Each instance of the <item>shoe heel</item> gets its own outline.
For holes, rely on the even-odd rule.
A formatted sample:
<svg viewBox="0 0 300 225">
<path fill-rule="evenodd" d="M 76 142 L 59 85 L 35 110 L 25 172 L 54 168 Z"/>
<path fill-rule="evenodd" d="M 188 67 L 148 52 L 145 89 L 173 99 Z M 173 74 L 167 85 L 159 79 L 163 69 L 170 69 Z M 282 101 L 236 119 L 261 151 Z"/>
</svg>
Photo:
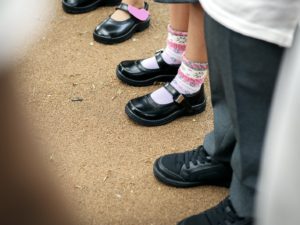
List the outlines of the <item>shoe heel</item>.
<svg viewBox="0 0 300 225">
<path fill-rule="evenodd" d="M 186 113 L 187 116 L 192 116 L 203 112 L 204 110 L 205 112 L 206 106 L 206 101 L 204 101 L 204 102 L 198 105 L 193 107 L 191 111 L 187 112 Z"/>
<path fill-rule="evenodd" d="M 147 21 L 146 21 L 140 24 L 136 27 L 136 32 L 141 32 L 147 29 L 150 25 L 150 20 L 149 20 Z"/>
</svg>

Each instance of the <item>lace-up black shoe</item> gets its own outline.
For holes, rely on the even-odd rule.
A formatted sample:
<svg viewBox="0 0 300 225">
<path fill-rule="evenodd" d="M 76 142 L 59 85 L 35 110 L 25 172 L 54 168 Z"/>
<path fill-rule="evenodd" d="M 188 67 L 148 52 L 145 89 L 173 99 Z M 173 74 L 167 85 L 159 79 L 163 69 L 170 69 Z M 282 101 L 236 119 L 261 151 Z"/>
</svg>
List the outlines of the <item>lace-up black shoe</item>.
<svg viewBox="0 0 300 225">
<path fill-rule="evenodd" d="M 254 223 L 252 218 L 243 218 L 239 217 L 233 207 L 231 202 L 229 198 L 226 198 L 225 200 L 220 203 L 216 206 L 202 213 L 187 218 L 178 223 L 178 225 L 253 225 Z"/>
<path fill-rule="evenodd" d="M 211 158 L 207 153 L 203 146 L 201 146 L 196 149 L 191 151 L 187 151 L 183 153 L 178 153 L 166 155 L 157 159 L 154 164 L 153 170 L 156 178 L 163 183 L 171 186 L 180 187 L 190 187 L 202 185 L 213 185 L 220 186 L 229 187 L 231 182 L 232 170 L 230 166 L 216 161 Z"/>
</svg>

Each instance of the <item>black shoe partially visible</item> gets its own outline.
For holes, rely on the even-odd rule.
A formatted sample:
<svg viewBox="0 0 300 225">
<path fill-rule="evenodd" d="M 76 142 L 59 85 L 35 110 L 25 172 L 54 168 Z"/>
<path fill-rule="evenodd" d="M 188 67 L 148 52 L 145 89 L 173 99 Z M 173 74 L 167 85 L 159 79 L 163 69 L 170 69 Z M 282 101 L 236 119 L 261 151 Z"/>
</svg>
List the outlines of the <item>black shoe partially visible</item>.
<svg viewBox="0 0 300 225">
<path fill-rule="evenodd" d="M 136 9 L 132 10 L 133 12 L 129 10 L 135 8 L 122 2 L 116 9 L 121 10 L 129 14 L 130 18 L 124 21 L 117 21 L 109 17 L 97 26 L 93 34 L 94 40 L 101 43 L 106 44 L 115 44 L 123 42 L 131 38 L 134 33 L 143 31 L 150 26 L 150 15 L 148 12 L 149 5 L 145 1 L 143 9 Z M 143 12 L 144 16 L 146 13 L 148 16 L 142 20 L 137 18 L 139 16 L 134 16 L 132 13 L 139 10 L 144 10 Z M 139 15 L 139 13 L 136 14 Z"/>
<path fill-rule="evenodd" d="M 63 0 L 62 3 L 63 10 L 67 13 L 74 14 L 86 13 L 96 9 L 99 7 L 104 6 L 115 6 L 120 4 L 121 2 L 121 0 Z"/>
<path fill-rule="evenodd" d="M 214 160 L 209 156 L 203 146 L 201 146 L 196 149 L 188 151 L 181 153 L 176 153 L 163 156 L 157 159 L 154 164 L 153 168 L 154 174 L 157 179 L 163 183 L 171 186 L 184 188 L 197 186 L 204 185 L 212 185 L 228 187 L 230 186 L 232 174 L 232 170 L 229 164 L 228 165 Z"/>
<path fill-rule="evenodd" d="M 166 90 L 173 96 L 174 102 L 167 104 L 158 104 L 152 99 L 151 94 L 146 95 L 129 101 L 126 106 L 125 109 L 126 114 L 135 122 L 141 125 L 146 126 L 158 126 L 166 124 L 171 122 L 178 118 L 185 116 L 189 116 L 193 115 L 198 114 L 204 111 L 206 106 L 206 100 L 204 92 L 204 85 L 202 85 L 201 90 L 196 93 L 192 95 L 184 95 L 179 93 L 170 83 L 165 85 Z"/>
<path fill-rule="evenodd" d="M 252 218 L 243 218 L 239 217 L 234 209 L 230 200 L 228 196 L 227 198 L 220 203 L 216 206 L 202 213 L 187 218 L 178 223 L 178 225 L 253 225 L 254 223 Z"/>
<path fill-rule="evenodd" d="M 171 82 L 177 74 L 180 65 L 170 65 L 166 63 L 162 57 L 163 50 L 159 50 L 161 51 L 156 52 L 155 56 L 157 63 L 160 67 L 157 69 L 148 69 L 144 67 L 141 63 L 144 59 L 138 60 L 130 60 L 121 62 L 117 67 L 116 72 L 118 78 L 125 83 L 129 85 L 136 86 L 148 86 L 153 84 L 156 82 Z"/>
</svg>

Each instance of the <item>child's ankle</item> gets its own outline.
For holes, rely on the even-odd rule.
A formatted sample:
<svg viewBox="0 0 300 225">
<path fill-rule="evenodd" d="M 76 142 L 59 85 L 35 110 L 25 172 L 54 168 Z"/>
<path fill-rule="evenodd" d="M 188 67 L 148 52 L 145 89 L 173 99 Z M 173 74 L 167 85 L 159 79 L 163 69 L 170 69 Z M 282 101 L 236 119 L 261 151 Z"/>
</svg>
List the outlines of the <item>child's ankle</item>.
<svg viewBox="0 0 300 225">
<path fill-rule="evenodd" d="M 138 0 L 125 0 L 121 2 L 132 6 L 133 6 L 137 8 L 144 8 L 144 1 Z"/>
</svg>

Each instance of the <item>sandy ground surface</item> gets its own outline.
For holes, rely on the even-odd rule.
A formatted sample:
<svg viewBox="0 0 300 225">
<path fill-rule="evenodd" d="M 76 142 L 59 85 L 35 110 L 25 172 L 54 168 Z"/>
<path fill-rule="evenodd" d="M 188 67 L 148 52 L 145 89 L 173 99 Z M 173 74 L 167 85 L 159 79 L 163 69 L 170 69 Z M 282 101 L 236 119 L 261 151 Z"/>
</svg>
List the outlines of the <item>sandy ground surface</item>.
<svg viewBox="0 0 300 225">
<path fill-rule="evenodd" d="M 88 14 L 80 15 L 67 15 L 62 12 L 59 0 L 56 4 L 56 15 L 49 33 L 36 44 L 27 57 L 18 79 L 22 86 L 21 90 L 26 107 L 33 116 L 39 138 L 48 143 L 45 153 L 62 182 L 63 186 L 70 196 L 79 215 L 85 220 L 85 224 L 123 225 L 163 225 L 174 224 L 181 219 L 206 209 L 219 202 L 227 193 L 227 189 L 214 187 L 200 187 L 188 189 L 178 189 L 165 186 L 156 181 L 152 174 L 152 163 L 160 155 L 190 149 L 202 143 L 204 135 L 212 129 L 212 111 L 210 105 L 204 113 L 193 117 L 183 118 L 165 126 L 151 128 L 141 127 L 128 120 L 124 112 L 124 107 L 127 101 L 134 97 L 147 93 L 159 87 L 135 88 L 122 84 L 116 79 L 115 72 L 116 65 L 121 61 L 127 59 L 135 59 L 150 56 L 165 45 L 168 10 L 167 6 L 150 2 L 152 21 L 151 28 L 142 33 L 135 35 L 133 39 L 119 45 L 107 46 L 95 43 L 92 38 L 92 32 L 96 25 L 115 10 L 111 8 L 102 8 Z M 82 102 L 72 102 L 71 98 L 82 97 Z M 208 86 L 207 84 L 208 101 L 210 102 Z"/>
</svg>

